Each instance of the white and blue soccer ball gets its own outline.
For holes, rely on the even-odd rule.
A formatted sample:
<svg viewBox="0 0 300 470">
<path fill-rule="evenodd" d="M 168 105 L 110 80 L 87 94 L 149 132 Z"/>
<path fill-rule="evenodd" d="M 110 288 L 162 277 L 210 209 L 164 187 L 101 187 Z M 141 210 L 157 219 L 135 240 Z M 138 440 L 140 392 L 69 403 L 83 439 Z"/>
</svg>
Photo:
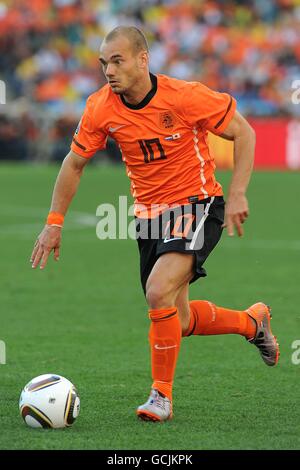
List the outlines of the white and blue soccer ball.
<svg viewBox="0 0 300 470">
<path fill-rule="evenodd" d="M 24 388 L 21 393 L 19 404 L 20 413 L 27 425 L 34 428 L 62 428 L 71 426 L 75 421 L 78 416 L 80 409 L 80 399 L 75 386 L 67 379 L 59 375 L 53 374 L 44 374 L 32 379 Z"/>
</svg>

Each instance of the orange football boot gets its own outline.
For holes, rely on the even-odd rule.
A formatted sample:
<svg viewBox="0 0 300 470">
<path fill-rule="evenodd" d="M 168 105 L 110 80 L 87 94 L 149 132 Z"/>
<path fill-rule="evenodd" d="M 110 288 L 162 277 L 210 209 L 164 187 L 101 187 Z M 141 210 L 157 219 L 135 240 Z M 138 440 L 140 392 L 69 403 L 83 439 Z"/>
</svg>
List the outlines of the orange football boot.
<svg viewBox="0 0 300 470">
<path fill-rule="evenodd" d="M 246 311 L 250 317 L 254 319 L 257 325 L 256 333 L 254 338 L 247 339 L 250 343 L 255 345 L 259 350 L 262 358 L 265 363 L 269 366 L 275 366 L 278 362 L 280 353 L 279 349 L 279 345 L 277 342 L 277 338 L 273 335 L 271 330 L 270 321 L 272 317 L 270 307 L 261 302 L 258 302 L 247 309 Z"/>
</svg>

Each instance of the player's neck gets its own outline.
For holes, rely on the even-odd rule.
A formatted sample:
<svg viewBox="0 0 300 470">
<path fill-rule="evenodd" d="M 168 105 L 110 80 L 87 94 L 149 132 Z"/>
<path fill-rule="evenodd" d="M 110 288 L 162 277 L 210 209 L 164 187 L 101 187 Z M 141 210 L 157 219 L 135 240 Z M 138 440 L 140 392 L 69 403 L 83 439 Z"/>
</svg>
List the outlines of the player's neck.
<svg viewBox="0 0 300 470">
<path fill-rule="evenodd" d="M 151 80 L 150 73 L 143 78 L 143 79 L 138 81 L 135 86 L 122 95 L 125 101 L 130 104 L 132 105 L 136 105 L 142 102 L 143 100 L 152 89 L 153 88 L 153 84 Z"/>
</svg>

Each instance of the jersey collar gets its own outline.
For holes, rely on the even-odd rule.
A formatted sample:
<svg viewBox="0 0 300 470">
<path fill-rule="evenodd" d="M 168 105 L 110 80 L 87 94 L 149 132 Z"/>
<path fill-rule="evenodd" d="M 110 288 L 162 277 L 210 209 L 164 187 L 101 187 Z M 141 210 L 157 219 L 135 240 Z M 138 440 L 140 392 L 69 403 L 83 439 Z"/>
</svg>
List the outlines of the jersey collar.
<svg viewBox="0 0 300 470">
<path fill-rule="evenodd" d="M 150 72 L 150 77 L 152 84 L 152 88 L 140 103 L 134 105 L 134 104 L 127 103 L 123 96 L 124 95 L 120 95 L 122 101 L 125 106 L 131 109 L 136 110 L 144 108 L 150 101 L 154 96 L 156 94 L 157 88 L 157 77 L 151 73 Z"/>
</svg>

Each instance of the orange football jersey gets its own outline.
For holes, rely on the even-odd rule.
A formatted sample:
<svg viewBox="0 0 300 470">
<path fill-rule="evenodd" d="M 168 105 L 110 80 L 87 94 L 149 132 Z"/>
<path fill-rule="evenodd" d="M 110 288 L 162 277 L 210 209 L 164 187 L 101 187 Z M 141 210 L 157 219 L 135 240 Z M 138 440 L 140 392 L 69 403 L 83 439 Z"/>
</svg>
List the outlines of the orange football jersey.
<svg viewBox="0 0 300 470">
<path fill-rule="evenodd" d="M 223 194 L 221 185 L 217 182 L 214 175 L 215 165 L 208 146 L 207 135 L 208 130 L 216 134 L 221 134 L 232 118 L 236 108 L 236 101 L 230 95 L 213 91 L 199 82 L 188 82 L 162 75 L 151 75 L 153 87 L 141 103 L 134 105 L 127 103 L 122 96 L 114 94 L 108 84 L 93 94 L 88 99 L 84 113 L 73 138 L 71 149 L 77 154 L 86 158 L 91 158 L 97 150 L 105 148 L 107 137 L 111 136 L 118 143 L 131 183 L 131 190 L 135 205 L 135 215 L 142 217 L 149 217 L 149 209 L 154 205 L 158 208 L 166 205 L 170 206 L 189 203 L 188 197 L 196 196 L 200 199 Z M 150 216 L 157 215 L 152 212 Z"/>
</svg>

